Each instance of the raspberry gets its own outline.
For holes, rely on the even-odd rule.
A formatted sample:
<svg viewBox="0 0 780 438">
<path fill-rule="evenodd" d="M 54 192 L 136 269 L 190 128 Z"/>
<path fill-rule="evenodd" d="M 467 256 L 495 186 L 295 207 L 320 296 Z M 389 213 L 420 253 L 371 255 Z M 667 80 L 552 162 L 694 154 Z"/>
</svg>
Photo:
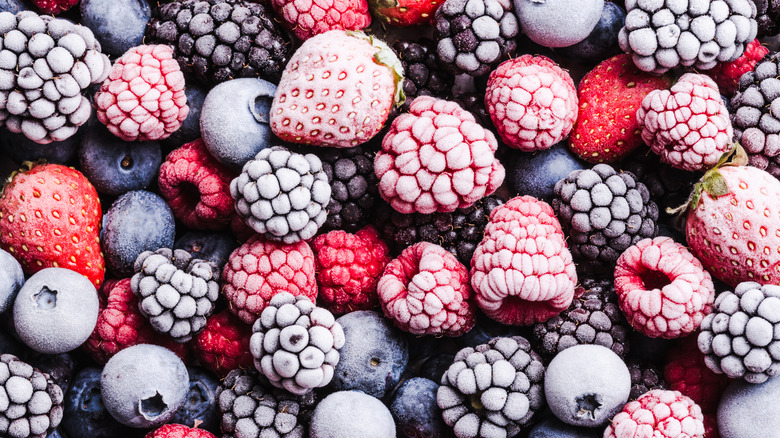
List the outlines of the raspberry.
<svg viewBox="0 0 780 438">
<path fill-rule="evenodd" d="M 292 31 L 299 40 L 304 41 L 313 36 L 335 29 L 357 31 L 367 27 L 372 23 L 367 0 L 306 0 L 302 1 L 284 0 L 271 0 L 270 2 L 277 15 L 285 26 Z"/>
<path fill-rule="evenodd" d="M 729 150 L 733 134 L 733 129 L 725 103 L 721 99 L 718 87 L 712 79 L 702 74 L 686 73 L 668 90 L 653 90 L 643 100 L 637 115 L 643 141 L 651 147 L 652 151 L 660 156 L 662 162 L 684 170 L 695 171 L 711 167 L 716 164 L 721 155 Z"/>
<path fill-rule="evenodd" d="M 110 71 L 108 78 L 103 82 L 99 91 L 94 95 L 98 118 L 115 135 L 126 141 L 144 141 L 165 139 L 180 128 L 189 112 L 184 87 L 184 77 L 177 62 L 173 57 L 172 47 L 165 45 L 142 45 L 129 50 L 118 59 Z"/>
<path fill-rule="evenodd" d="M 223 293 L 228 300 L 231 311 L 247 324 L 253 323 L 273 296 L 281 292 L 289 292 L 296 296 L 304 295 L 314 301 L 317 296 L 314 255 L 310 246 L 304 240 L 294 244 L 287 244 L 267 240 L 260 235 L 256 235 L 233 252 L 223 271 Z"/>
<path fill-rule="evenodd" d="M 528 152 L 546 149 L 566 138 L 571 131 L 578 115 L 578 98 L 576 89 L 570 75 L 547 57 L 541 56 L 524 55 L 517 58 L 506 61 L 500 65 L 490 74 L 485 97 L 485 103 L 489 114 L 503 141 L 511 147 Z"/>
<path fill-rule="evenodd" d="M 688 397 L 677 391 L 665 390 L 651 390 L 637 399 L 626 404 L 621 412 L 613 418 L 604 433 L 604 438 L 648 437 L 659 438 L 704 438 L 703 418 L 701 408 Z"/>
<path fill-rule="evenodd" d="M 486 315 L 504 324 L 527 325 L 545 321 L 566 309 L 575 297 L 577 276 L 571 254 L 566 246 L 565 237 L 550 205 L 529 196 L 520 196 L 493 210 L 482 241 L 474 252 L 471 264 L 471 284 L 477 296 L 477 303 Z"/>
<path fill-rule="evenodd" d="M 699 350 L 696 336 L 689 336 L 680 340 L 668 351 L 664 371 L 664 378 L 668 383 L 671 390 L 678 391 L 689 397 L 700 406 L 704 414 L 715 414 L 721 395 L 731 381 L 726 375 L 716 373 L 709 369 L 705 362 L 705 355 Z"/>
<path fill-rule="evenodd" d="M 675 338 L 684 336 L 698 329 L 704 317 L 711 311 L 715 293 L 714 286 L 710 275 L 702 266 L 701 262 L 682 245 L 667 237 L 662 236 L 654 239 L 643 239 L 627 249 L 619 258 L 614 273 L 616 290 L 621 309 L 632 326 L 637 330 L 650 337 Z"/>
<path fill-rule="evenodd" d="M 317 237 L 313 242 L 317 272 L 320 305 L 324 307 L 335 314 L 342 314 L 357 310 L 370 310 L 378 304 L 376 288 L 381 273 L 390 260 L 388 247 L 381 239 L 374 227 L 368 226 L 354 234 L 339 230 L 335 230 Z"/>
<path fill-rule="evenodd" d="M 160 167 L 159 182 L 160 194 L 167 202 L 175 216 L 191 229 L 219 230 L 227 227 L 235 214 L 233 203 L 229 188 L 231 181 L 235 175 L 226 167 L 214 159 L 208 152 L 202 140 L 198 140 L 184 145 L 170 153 Z"/>
<path fill-rule="evenodd" d="M 728 95 L 733 95 L 738 87 L 741 75 L 754 70 L 756 65 L 769 51 L 766 47 L 762 46 L 758 39 L 755 39 L 747 45 L 744 53 L 734 61 L 726 63 L 720 63 L 713 69 L 706 72 L 717 84 L 722 93 Z"/>
<path fill-rule="evenodd" d="M 121 350 L 137 344 L 153 344 L 162 346 L 172 351 L 186 361 L 188 354 L 187 345 L 174 342 L 170 339 L 156 332 L 145 317 L 140 312 L 138 306 L 138 297 L 133 293 L 130 284 L 130 278 L 119 280 L 107 280 L 101 290 L 100 311 L 94 332 L 86 342 L 83 347 L 93 360 L 99 364 L 104 364 L 115 354 Z"/>
<path fill-rule="evenodd" d="M 179 424 L 166 424 L 159 428 L 146 434 L 144 438 L 216 438 L 216 436 L 206 430 L 194 428 Z"/>
<path fill-rule="evenodd" d="M 377 290 L 384 313 L 402 330 L 418 335 L 459 336 L 474 327 L 475 321 L 476 305 L 472 297 L 473 293 L 468 281 L 468 269 L 452 254 L 440 246 L 429 242 L 420 242 L 404 250 L 399 257 L 388 264 L 378 283 Z"/>
<path fill-rule="evenodd" d="M 252 356 L 249 350 L 249 341 L 251 334 L 251 327 L 239 319 L 227 309 L 213 315 L 208 319 L 205 329 L 197 336 L 194 345 L 194 353 L 202 364 L 221 378 L 226 376 L 231 370 L 239 368 L 246 368 L 252 365 Z"/>
<path fill-rule="evenodd" d="M 504 168 L 494 156 L 498 144 L 493 134 L 476 123 L 474 117 L 455 103 L 421 95 L 413 101 L 408 112 L 397 117 L 392 124 L 382 143 L 382 150 L 377 153 L 375 160 L 375 171 L 380 180 L 379 187 L 381 196 L 398 211 L 404 213 L 420 213 L 449 212 L 472 205 L 484 196 L 492 194 L 503 182 L 505 174 Z"/>
<path fill-rule="evenodd" d="M 60 13 L 68 10 L 74 6 L 78 5 L 80 0 L 32 0 L 32 2 L 42 13 L 47 14 L 51 14 L 56 15 Z"/>
</svg>

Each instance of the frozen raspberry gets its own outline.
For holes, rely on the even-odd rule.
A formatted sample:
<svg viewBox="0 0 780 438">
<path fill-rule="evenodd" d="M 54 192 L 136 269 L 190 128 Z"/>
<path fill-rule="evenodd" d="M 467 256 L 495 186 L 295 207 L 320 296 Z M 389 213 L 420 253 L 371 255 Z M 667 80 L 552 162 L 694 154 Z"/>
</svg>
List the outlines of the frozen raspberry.
<svg viewBox="0 0 780 438">
<path fill-rule="evenodd" d="M 317 296 L 314 255 L 311 248 L 305 240 L 292 244 L 270 241 L 260 235 L 256 235 L 233 252 L 223 271 L 223 293 L 228 300 L 230 310 L 248 325 L 254 322 L 274 295 L 281 292 L 289 292 L 296 296 L 304 295 L 314 301 Z"/>
<path fill-rule="evenodd" d="M 47 14 L 51 14 L 56 15 L 60 13 L 68 10 L 74 6 L 78 5 L 80 0 L 32 0 L 32 2 L 42 13 Z"/>
<path fill-rule="evenodd" d="M 665 438 L 704 438 L 703 416 L 700 408 L 693 400 L 677 391 L 665 390 L 651 390 L 637 399 L 626 404 L 621 412 L 613 418 L 604 433 L 604 438 L 637 438 L 642 437 Z"/>
<path fill-rule="evenodd" d="M 231 181 L 235 176 L 231 171 L 213 158 L 208 152 L 202 140 L 198 140 L 184 145 L 170 153 L 160 167 L 159 182 L 160 193 L 170 207 L 175 217 L 182 221 L 188 228 L 207 230 L 219 230 L 227 227 L 235 214 L 233 203 L 229 187 Z"/>
<path fill-rule="evenodd" d="M 492 194 L 503 182 L 505 174 L 504 168 L 494 156 L 497 146 L 495 136 L 476 122 L 472 114 L 464 110 L 455 103 L 422 95 L 413 101 L 408 112 L 397 117 L 392 124 L 382 143 L 382 150 L 377 153 L 375 160 L 375 171 L 380 180 L 379 187 L 381 196 L 398 211 L 404 213 L 420 213 L 449 212 L 472 205 L 485 196 Z"/>
<path fill-rule="evenodd" d="M 661 157 L 661 161 L 674 167 L 690 171 L 706 169 L 716 164 L 721 155 L 729 150 L 733 134 L 733 130 L 727 109 L 720 95 L 717 84 L 710 77 L 700 74 L 686 73 L 668 90 L 653 90 L 643 100 L 637 115 L 643 141 L 651 147 L 652 151 Z"/>
<path fill-rule="evenodd" d="M 744 53 L 734 61 L 726 63 L 720 63 L 714 68 L 706 72 L 717 84 L 721 93 L 728 95 L 733 95 L 738 88 L 740 77 L 749 71 L 753 71 L 756 65 L 769 51 L 766 47 L 762 46 L 758 39 L 755 39 L 747 45 Z"/>
<path fill-rule="evenodd" d="M 174 342 L 169 338 L 156 332 L 145 317 L 140 312 L 138 305 L 138 298 L 133 292 L 130 285 L 130 278 L 119 280 L 107 280 L 101 290 L 100 311 L 95 329 L 83 347 L 93 360 L 99 364 L 104 364 L 115 354 L 121 350 L 137 344 L 153 344 L 162 346 L 172 351 L 186 361 L 188 354 L 187 345 Z"/>
<path fill-rule="evenodd" d="M 524 55 L 517 58 L 506 61 L 500 65 L 490 74 L 485 99 L 485 103 L 491 118 L 503 141 L 511 147 L 530 152 L 549 148 L 567 137 L 571 131 L 578 115 L 578 98 L 576 89 L 570 75 L 547 57 L 541 56 Z"/>
<path fill-rule="evenodd" d="M 388 264 L 377 286 L 378 295 L 384 312 L 400 329 L 416 335 L 458 336 L 471 330 L 475 323 L 476 305 L 469 282 L 468 269 L 452 254 L 440 246 L 429 242 L 420 242 L 404 250 L 399 257 Z"/>
<path fill-rule="evenodd" d="M 493 210 L 482 241 L 474 252 L 471 264 L 471 284 L 477 296 L 477 303 L 486 315 L 504 324 L 527 325 L 545 321 L 567 309 L 574 299 L 577 274 L 561 226 L 549 204 L 529 196 L 520 196 Z"/>
<path fill-rule="evenodd" d="M 367 0 L 274 0 L 270 0 L 272 7 L 282 22 L 299 40 L 304 41 L 315 35 L 336 29 L 356 31 L 366 28 L 372 23 Z"/>
<path fill-rule="evenodd" d="M 189 111 L 184 90 L 184 77 L 177 62 L 173 57 L 173 49 L 167 45 L 141 45 L 129 50 L 116 61 L 108 76 L 95 96 L 98 118 L 115 135 L 126 141 L 144 141 L 164 139 L 180 128 Z"/>
<path fill-rule="evenodd" d="M 239 319 L 227 309 L 219 313 L 213 315 L 208 319 L 205 329 L 197 336 L 194 345 L 194 353 L 202 364 L 221 378 L 225 376 L 232 370 L 238 368 L 246 368 L 252 365 L 252 357 L 249 351 L 249 341 L 251 334 L 251 327 Z"/>
<path fill-rule="evenodd" d="M 313 242 L 313 247 L 317 269 L 317 277 L 319 293 L 319 304 L 338 315 L 357 310 L 370 310 L 378 304 L 376 287 L 383 270 L 390 260 L 388 247 L 373 227 L 369 226 L 353 234 L 338 229 L 319 236 Z"/>
<path fill-rule="evenodd" d="M 678 391 L 689 397 L 700 406 L 704 414 L 715 414 L 721 395 L 731 381 L 725 374 L 718 374 L 709 369 L 705 362 L 705 355 L 699 350 L 696 336 L 688 336 L 678 341 L 668 352 L 666 358 L 666 364 L 664 368 L 664 378 L 668 383 L 670 389 Z"/>
<path fill-rule="evenodd" d="M 701 262 L 690 253 L 686 248 L 669 237 L 662 236 L 651 239 L 643 239 L 627 249 L 618 259 L 614 274 L 616 291 L 621 309 L 629 322 L 635 329 L 650 337 L 677 338 L 691 333 L 699 328 L 703 319 L 711 310 L 715 295 L 714 286 L 710 275 L 702 266 Z"/>
<path fill-rule="evenodd" d="M 146 434 L 144 438 L 216 438 L 216 436 L 206 430 L 194 428 L 179 424 L 166 424 L 159 428 Z"/>
</svg>

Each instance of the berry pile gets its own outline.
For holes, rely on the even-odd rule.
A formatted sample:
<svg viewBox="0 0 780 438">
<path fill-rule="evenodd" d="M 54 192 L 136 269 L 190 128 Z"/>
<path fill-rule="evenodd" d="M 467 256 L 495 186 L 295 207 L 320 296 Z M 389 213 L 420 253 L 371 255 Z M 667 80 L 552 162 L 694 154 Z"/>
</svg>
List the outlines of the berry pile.
<svg viewBox="0 0 780 438">
<path fill-rule="evenodd" d="M 0 182 L 0 312 L 0 437 L 289 438 L 532 437 L 679 438 L 775 436 L 780 425 L 780 84 L 780 0 L 30 0 L 0 0 Z"/>
</svg>

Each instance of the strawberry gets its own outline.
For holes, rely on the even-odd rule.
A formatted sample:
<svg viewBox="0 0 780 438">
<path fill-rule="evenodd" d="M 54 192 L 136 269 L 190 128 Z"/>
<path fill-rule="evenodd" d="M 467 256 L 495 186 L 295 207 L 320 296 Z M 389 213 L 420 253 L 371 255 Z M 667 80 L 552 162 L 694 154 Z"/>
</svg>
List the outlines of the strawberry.
<svg viewBox="0 0 780 438">
<path fill-rule="evenodd" d="M 289 142 L 338 147 L 351 147 L 366 142 L 378 133 L 387 119 L 393 105 L 403 104 L 403 68 L 395 53 L 383 42 L 360 32 L 349 32 L 341 30 L 332 30 L 313 37 L 304 42 L 291 58 L 283 73 L 272 104 L 270 120 L 272 130 L 281 139 Z"/>
<path fill-rule="evenodd" d="M 372 13 L 386 23 L 395 26 L 403 27 L 429 23 L 431 22 L 437 9 L 445 1 L 441 0 L 369 0 L 368 3 Z"/>
<path fill-rule="evenodd" d="M 762 284 L 780 284 L 780 203 L 780 181 L 768 173 L 755 167 L 743 165 L 747 162 L 747 156 L 740 146 L 736 146 L 712 169 L 707 172 L 696 186 L 687 204 L 680 208 L 686 209 L 686 233 L 687 243 L 693 253 L 714 276 L 733 287 L 743 281 L 756 281 Z"/>
<path fill-rule="evenodd" d="M 637 120 L 636 113 L 646 95 L 653 90 L 668 88 L 671 82 L 667 76 L 656 76 L 640 70 L 635 66 L 629 55 L 621 54 L 605 60 L 584 76 L 579 85 L 578 93 L 579 105 L 579 114 L 569 139 L 569 144 L 572 151 L 589 163 L 607 163 L 621 160 L 642 144 L 641 131 Z"/>
<path fill-rule="evenodd" d="M 18 260 L 28 275 L 49 267 L 60 267 L 69 269 L 85 275 L 96 287 L 100 287 L 105 275 L 105 264 L 99 241 L 99 230 L 101 222 L 101 206 L 96 190 L 83 174 L 74 169 L 59 164 L 39 164 L 26 171 L 16 173 L 4 188 L 0 200 L 0 245 Z"/>
</svg>

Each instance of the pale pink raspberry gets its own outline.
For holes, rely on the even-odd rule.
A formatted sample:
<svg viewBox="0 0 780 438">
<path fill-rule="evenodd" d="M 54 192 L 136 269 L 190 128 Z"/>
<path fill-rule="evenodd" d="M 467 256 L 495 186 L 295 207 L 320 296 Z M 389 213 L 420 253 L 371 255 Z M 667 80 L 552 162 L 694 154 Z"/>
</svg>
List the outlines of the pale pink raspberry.
<svg viewBox="0 0 780 438">
<path fill-rule="evenodd" d="M 654 90 L 643 99 L 642 105 L 637 111 L 637 119 L 642 130 L 641 135 L 644 142 L 650 146 L 652 151 L 660 156 L 661 161 L 674 167 L 690 171 L 695 171 L 711 167 L 716 164 L 721 155 L 730 149 L 733 131 L 727 108 L 720 96 L 717 84 L 708 76 L 702 74 L 686 73 L 668 90 Z"/>
<path fill-rule="evenodd" d="M 662 236 L 654 239 L 644 239 L 625 250 L 618 259 L 614 274 L 616 291 L 620 307 L 630 324 L 637 330 L 650 337 L 677 338 L 687 335 L 698 329 L 704 317 L 711 312 L 715 294 L 714 286 L 710 274 L 703 267 L 700 261 L 696 258 L 683 246 L 675 242 L 671 238 Z"/>
<path fill-rule="evenodd" d="M 158 140 L 166 138 L 181 127 L 189 112 L 184 88 L 185 84 L 184 77 L 177 62 L 173 57 L 173 49 L 167 45 L 142 45 L 130 49 L 116 61 L 108 76 L 95 96 L 98 118 L 116 136 L 126 141 L 141 141 Z"/>
<path fill-rule="evenodd" d="M 303 295 L 315 302 L 317 295 L 317 287 L 315 275 L 315 264 L 313 251 L 306 241 L 290 244 L 268 240 L 257 234 L 233 252 L 223 270 L 223 292 L 229 303 L 230 310 L 246 323 L 251 324 L 258 318 L 272 297 L 281 292 L 288 292 L 296 296 Z"/>
<path fill-rule="evenodd" d="M 551 60 L 543 56 L 525 55 L 503 62 L 490 74 L 485 97 L 486 108 L 502 140 L 511 147 L 529 152 L 547 149 L 566 138 L 572 130 L 578 115 L 578 95 L 571 76 Z"/>
<path fill-rule="evenodd" d="M 335 29 L 358 31 L 367 27 L 372 23 L 367 0 L 270 0 L 271 4 L 285 26 L 293 32 L 298 39 L 304 41 L 313 36 Z"/>
<path fill-rule="evenodd" d="M 427 242 L 420 242 L 406 249 L 394 260 L 386 266 L 377 286 L 377 290 L 384 313 L 402 330 L 418 335 L 435 335 L 458 336 L 469 331 L 475 324 L 476 305 L 469 282 L 468 270 L 454 255 L 438 245 Z"/>
<path fill-rule="evenodd" d="M 575 297 L 577 278 L 576 270 L 561 227 L 550 205 L 531 196 L 520 196 L 493 210 L 482 241 L 475 250 L 471 264 L 471 284 L 476 294 L 478 305 L 487 316 L 504 324 L 527 325 L 545 321 L 567 309 Z"/>
<path fill-rule="evenodd" d="M 704 438 L 703 416 L 700 407 L 689 398 L 677 391 L 665 390 L 651 390 L 637 399 L 626 404 L 621 412 L 614 416 L 604 433 L 603 438 Z"/>
<path fill-rule="evenodd" d="M 417 213 L 451 212 L 457 209 L 470 207 L 482 198 L 493 193 L 503 182 L 505 175 L 504 168 L 494 155 L 497 147 L 495 136 L 476 122 L 473 115 L 463 109 L 456 103 L 427 96 L 420 96 L 413 101 L 408 112 L 397 117 L 393 122 L 382 143 L 382 149 L 377 153 L 374 164 L 381 196 L 396 210 L 402 213 Z"/>
</svg>

